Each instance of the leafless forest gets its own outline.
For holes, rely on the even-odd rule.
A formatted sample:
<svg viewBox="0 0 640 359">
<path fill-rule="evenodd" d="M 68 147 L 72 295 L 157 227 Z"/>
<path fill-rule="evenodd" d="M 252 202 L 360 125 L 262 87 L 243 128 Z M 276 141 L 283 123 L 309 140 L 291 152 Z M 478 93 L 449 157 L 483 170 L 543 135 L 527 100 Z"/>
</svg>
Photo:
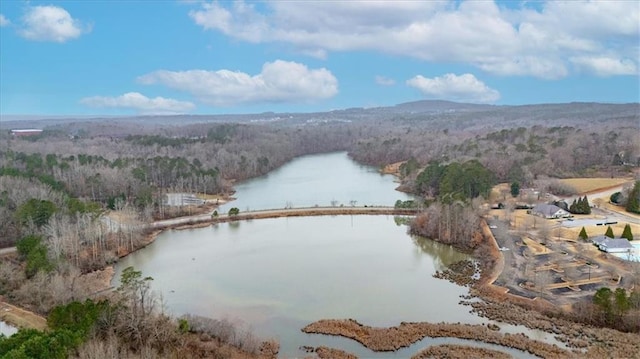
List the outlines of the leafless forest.
<svg viewBox="0 0 640 359">
<path fill-rule="evenodd" d="M 13 213 L 31 198 L 52 201 L 60 209 L 71 198 L 94 202 L 105 208 L 129 207 L 137 211 L 143 220 L 161 209 L 163 193 L 167 191 L 194 192 L 212 194 L 230 191 L 230 180 L 241 180 L 267 173 L 295 157 L 307 154 L 345 150 L 357 161 L 376 166 L 412 159 L 417 165 L 403 172 L 408 189 L 420 168 L 432 160 L 445 162 L 476 159 L 495 174 L 498 181 L 518 181 L 525 186 L 540 176 L 557 177 L 603 175 L 617 175 L 638 165 L 640 160 L 640 104 L 602 104 L 580 103 L 550 105 L 498 106 L 461 104 L 438 101 L 421 101 L 383 108 L 353 109 L 323 113 L 153 117 L 90 119 L 67 119 L 3 122 L 0 134 L 0 190 L 3 200 L 0 210 L 0 223 L 5 230 L 0 246 L 12 245 L 22 234 L 20 222 Z M 36 137 L 12 138 L 9 129 L 26 127 L 44 128 L 43 134 Z"/>
<path fill-rule="evenodd" d="M 404 188 L 410 191 L 421 192 L 416 183 L 417 174 L 430 162 L 448 163 L 474 160 L 492 173 L 497 181 L 519 181 L 524 187 L 545 178 L 629 175 L 640 163 L 640 104 L 598 104 L 582 103 L 501 107 L 433 101 L 421 101 L 383 108 L 351 109 L 323 113 L 214 116 L 177 116 L 120 118 L 46 119 L 23 121 L 2 120 L 0 126 L 0 248 L 17 245 L 18 255 L 0 263 L 0 296 L 41 313 L 47 313 L 58 306 L 87 297 L 96 289 L 79 275 L 100 268 L 140 246 L 146 235 L 143 224 L 166 213 L 163 198 L 167 192 L 191 192 L 203 194 L 230 194 L 234 182 L 262 175 L 301 155 L 345 150 L 356 161 L 376 167 L 407 160 L 400 172 Z M 471 250 L 478 244 L 472 226 L 456 226 L 455 222 L 476 223 L 479 202 L 468 208 L 452 203 L 430 208 L 417 218 L 417 232 L 436 233 L 446 243 L 460 243 L 459 238 L 472 238 L 461 247 Z M 40 136 L 14 137 L 10 129 L 39 128 L 44 130 Z M 101 341 L 91 341 L 82 350 L 101 350 Z M 105 210 L 115 210 L 121 217 L 103 217 Z M 119 344 L 114 342 L 110 350 L 119 351 Z M 153 347 L 152 340 L 142 344 Z"/>
</svg>

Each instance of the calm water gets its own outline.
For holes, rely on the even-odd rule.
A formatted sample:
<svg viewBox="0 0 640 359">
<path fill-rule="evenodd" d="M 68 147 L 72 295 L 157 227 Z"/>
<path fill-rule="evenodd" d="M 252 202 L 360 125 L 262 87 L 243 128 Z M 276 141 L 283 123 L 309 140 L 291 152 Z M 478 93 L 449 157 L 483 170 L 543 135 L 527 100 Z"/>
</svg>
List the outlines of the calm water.
<svg viewBox="0 0 640 359">
<path fill-rule="evenodd" d="M 2 334 L 6 336 L 10 336 L 14 334 L 18 331 L 18 329 L 2 321 L 0 321 L 0 334 Z"/>
<path fill-rule="evenodd" d="M 297 347 L 304 345 L 337 347 L 367 358 L 407 357 L 431 343 L 466 343 L 455 339 L 425 339 L 421 343 L 395 353 L 374 353 L 348 339 L 318 335 L 306 335 L 299 330 L 308 323 L 325 318 L 353 318 L 365 324 L 380 326 L 396 325 L 403 321 L 413 321 L 482 323 L 487 321 L 468 312 L 469 308 L 458 304 L 460 295 L 466 293 L 466 289 L 432 277 L 434 272 L 468 256 L 432 241 L 408 236 L 406 226 L 398 225 L 392 216 L 321 216 L 271 219 L 226 223 L 199 229 L 163 232 L 150 246 L 121 260 L 117 266 L 116 279 L 122 269 L 131 266 L 154 278 L 153 288 L 161 294 L 169 311 L 176 315 L 188 313 L 228 319 L 251 329 L 261 337 L 273 337 L 281 343 L 281 355 L 288 358 L 305 356 Z M 296 206 L 328 205 L 333 199 L 348 206 L 350 200 L 357 200 L 359 204 L 392 205 L 396 200 L 409 198 L 396 190 L 392 176 L 382 176 L 373 169 L 357 165 L 343 153 L 302 157 L 268 175 L 238 186 L 236 205 L 242 210 L 284 207 L 287 201 Z M 526 357 L 523 352 L 509 351 L 516 357 Z"/>
<path fill-rule="evenodd" d="M 361 165 L 351 159 L 344 153 L 331 153 L 300 157 L 264 176 L 238 184 L 234 195 L 237 199 L 220 208 L 220 213 L 226 213 L 230 207 L 236 207 L 243 211 L 249 210 L 283 208 L 287 206 L 299 207 L 328 206 L 334 202 L 338 205 L 350 206 L 353 200 L 357 206 L 372 205 L 392 205 L 399 199 L 405 200 L 410 199 L 408 195 L 394 190 L 398 185 L 394 180 L 393 176 L 380 174 L 377 168 Z"/>
</svg>

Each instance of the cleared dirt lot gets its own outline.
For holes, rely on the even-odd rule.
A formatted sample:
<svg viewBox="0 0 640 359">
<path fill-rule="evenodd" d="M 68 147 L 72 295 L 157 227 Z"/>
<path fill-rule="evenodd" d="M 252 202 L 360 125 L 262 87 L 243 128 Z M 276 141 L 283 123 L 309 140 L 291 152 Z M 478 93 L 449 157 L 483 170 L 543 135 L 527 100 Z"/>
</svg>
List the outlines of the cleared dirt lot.
<svg viewBox="0 0 640 359">
<path fill-rule="evenodd" d="M 528 298 L 540 297 L 560 306 L 568 306 L 576 301 L 593 295 L 597 289 L 604 285 L 614 288 L 619 286 L 630 289 L 630 278 L 633 273 L 630 263 L 624 261 L 609 254 L 601 252 L 589 242 L 581 241 L 578 236 L 583 226 L 590 237 L 604 234 L 610 225 L 616 236 L 620 236 L 625 225 L 629 224 L 636 239 L 640 239 L 640 216 L 626 213 L 622 207 L 607 204 L 609 192 L 617 190 L 624 184 L 633 182 L 628 178 L 576 178 L 562 181 L 572 185 L 590 198 L 599 198 L 597 206 L 590 215 L 576 215 L 570 219 L 546 219 L 529 214 L 524 210 L 503 209 L 490 211 L 488 217 L 494 228 L 492 231 L 499 245 L 503 249 L 504 269 L 496 281 L 497 285 L 508 288 L 510 292 Z M 501 194 L 501 200 L 507 187 L 506 183 L 494 188 L 493 194 Z M 507 203 L 512 202 L 509 207 L 513 208 L 515 202 L 523 199 L 514 199 L 507 195 Z"/>
</svg>

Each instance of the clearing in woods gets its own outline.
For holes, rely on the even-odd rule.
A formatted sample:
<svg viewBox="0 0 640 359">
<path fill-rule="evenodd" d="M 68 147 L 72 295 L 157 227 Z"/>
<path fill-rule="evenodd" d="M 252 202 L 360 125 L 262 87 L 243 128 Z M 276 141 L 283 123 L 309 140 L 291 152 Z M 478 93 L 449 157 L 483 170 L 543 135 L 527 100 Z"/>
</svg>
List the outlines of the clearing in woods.
<svg viewBox="0 0 640 359">
<path fill-rule="evenodd" d="M 586 193 L 591 192 L 597 190 L 604 189 L 620 185 L 633 180 L 632 178 L 569 178 L 560 180 L 564 183 L 570 185 L 576 189 L 578 193 Z"/>
</svg>

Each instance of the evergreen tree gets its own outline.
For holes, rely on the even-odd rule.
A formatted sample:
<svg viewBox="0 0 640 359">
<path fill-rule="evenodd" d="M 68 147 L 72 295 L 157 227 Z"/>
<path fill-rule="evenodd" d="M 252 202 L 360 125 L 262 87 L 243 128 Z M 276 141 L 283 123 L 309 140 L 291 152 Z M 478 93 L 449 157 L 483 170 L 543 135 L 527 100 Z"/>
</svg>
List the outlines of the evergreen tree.
<svg viewBox="0 0 640 359">
<path fill-rule="evenodd" d="M 629 195 L 626 206 L 626 210 L 629 212 L 636 213 L 640 213 L 640 181 L 636 181 L 632 190 Z"/>
<path fill-rule="evenodd" d="M 588 238 L 588 236 L 585 227 L 582 227 L 582 228 L 579 234 L 578 238 L 586 241 Z"/>
<path fill-rule="evenodd" d="M 573 213 L 574 214 L 589 214 L 591 213 L 591 209 L 590 205 L 586 196 L 583 196 L 585 197 L 574 199 L 574 200 L 569 208 L 569 212 Z"/>
<path fill-rule="evenodd" d="M 587 196 L 585 195 L 582 200 L 581 211 L 582 214 L 591 214 L 591 207 L 588 200 Z"/>
<path fill-rule="evenodd" d="M 584 214 L 584 199 L 582 198 L 578 198 L 577 207 L 577 212 L 580 214 Z"/>
<path fill-rule="evenodd" d="M 628 224 L 626 224 L 624 228 L 622 233 L 621 238 L 625 238 L 631 241 L 633 240 L 633 236 L 630 225 Z"/>
<path fill-rule="evenodd" d="M 615 238 L 613 231 L 611 227 L 612 226 L 608 226 L 608 227 L 605 233 L 605 236 L 611 238 Z"/>
<path fill-rule="evenodd" d="M 513 182 L 512 182 L 510 190 L 512 197 L 518 197 L 518 196 L 520 193 L 520 183 L 516 181 L 515 181 Z"/>
<path fill-rule="evenodd" d="M 574 213 L 572 214 L 576 214 L 578 213 L 577 206 L 577 202 L 575 198 L 572 203 L 569 207 L 569 212 Z"/>
</svg>

